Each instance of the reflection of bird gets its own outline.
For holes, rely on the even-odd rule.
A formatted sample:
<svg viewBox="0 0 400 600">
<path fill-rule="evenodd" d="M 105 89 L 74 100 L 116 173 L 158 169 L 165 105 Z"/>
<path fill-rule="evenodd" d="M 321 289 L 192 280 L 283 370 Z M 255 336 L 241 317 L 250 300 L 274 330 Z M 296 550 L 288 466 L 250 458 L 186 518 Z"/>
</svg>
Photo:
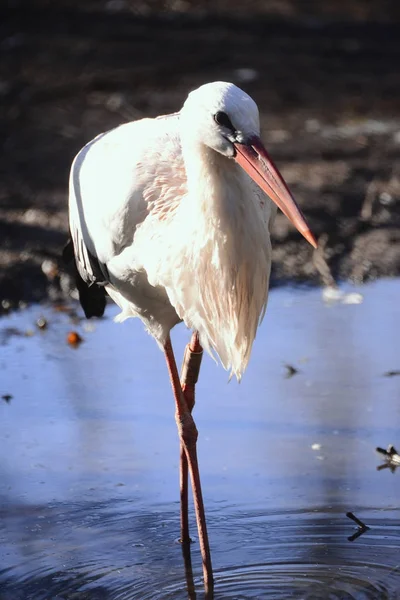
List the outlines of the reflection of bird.
<svg viewBox="0 0 400 600">
<path fill-rule="evenodd" d="M 189 540 L 187 517 L 187 464 L 191 475 L 206 584 L 212 582 L 211 564 L 196 455 L 197 432 L 191 413 L 202 348 L 219 357 L 223 365 L 239 379 L 247 365 L 258 325 L 266 308 L 271 260 L 270 229 L 276 210 L 270 199 L 277 204 L 309 242 L 315 246 L 315 241 L 281 176 L 269 157 L 259 137 L 259 118 L 257 106 L 249 96 L 232 84 L 217 82 L 204 85 L 190 94 L 179 113 L 125 124 L 94 139 L 79 152 L 72 166 L 70 182 L 70 227 L 77 271 L 80 299 L 87 317 L 102 315 L 105 304 L 105 289 L 121 309 L 117 322 L 138 315 L 165 353 L 175 397 L 177 422 L 181 443 L 181 518 L 182 540 Z M 181 383 L 170 342 L 170 329 L 182 320 L 194 333 L 186 353 Z"/>
</svg>

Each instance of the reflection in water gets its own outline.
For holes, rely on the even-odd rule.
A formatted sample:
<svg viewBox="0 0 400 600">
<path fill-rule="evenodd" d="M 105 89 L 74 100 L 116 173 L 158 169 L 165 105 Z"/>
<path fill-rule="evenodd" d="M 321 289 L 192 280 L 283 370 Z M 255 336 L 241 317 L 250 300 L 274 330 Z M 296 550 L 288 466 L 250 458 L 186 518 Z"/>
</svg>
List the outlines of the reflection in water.
<svg viewBox="0 0 400 600">
<path fill-rule="evenodd" d="M 184 564 L 185 575 L 186 581 L 186 586 L 189 600 L 196 600 L 196 592 L 194 580 L 192 563 L 191 554 L 191 543 L 182 543 L 182 553 Z M 207 600 L 213 600 L 214 595 L 212 590 L 208 594 Z"/>
<path fill-rule="evenodd" d="M 205 360 L 198 387 L 196 419 L 199 430 L 199 452 L 215 570 L 215 599 L 374 599 L 399 597 L 400 582 L 399 561 L 400 537 L 399 516 L 400 478 L 388 469 L 380 470 L 376 446 L 398 445 L 400 378 L 383 375 L 399 368 L 399 281 L 380 282 L 363 288 L 364 304 L 324 306 L 318 290 L 273 290 L 267 315 L 258 336 L 250 366 L 241 385 L 227 384 L 227 374 L 210 360 Z M 0 320 L 0 395 L 12 394 L 10 402 L 0 401 L 0 600 L 73 599 L 166 599 L 195 598 L 203 600 L 199 544 L 192 544 L 194 588 L 187 567 L 185 580 L 179 535 L 178 448 L 169 383 L 162 356 L 138 322 L 115 326 L 109 318 L 98 322 L 92 332 L 80 329 L 85 342 L 75 351 L 64 342 L 70 327 L 68 316 L 38 307 Z M 352 542 L 347 540 L 357 530 L 345 515 L 351 510 L 372 529 Z M 29 337 L 14 334 L 29 328 L 43 311 L 48 319 L 48 329 Z M 177 347 L 182 351 L 189 333 L 181 326 L 175 333 Z M 286 378 L 282 367 L 287 363 L 299 369 L 295 376 Z"/>
<path fill-rule="evenodd" d="M 13 565 L 0 571 L 2 599 L 7 598 L 114 598 L 153 600 L 191 598 L 204 599 L 200 574 L 192 580 L 190 558 L 186 556 L 186 582 L 179 545 L 173 542 L 172 535 L 179 522 L 173 512 L 160 514 L 140 513 L 131 519 L 132 513 L 124 502 L 110 501 L 110 504 L 76 505 L 67 510 L 61 505 L 31 507 L 30 511 L 17 507 L 8 512 L 6 533 L 10 542 L 3 551 L 13 554 Z M 215 572 L 216 599 L 253 598 L 277 599 L 290 597 L 297 598 L 350 598 L 365 599 L 396 598 L 400 576 L 398 557 L 400 538 L 399 514 L 394 511 L 377 518 L 372 511 L 367 515 L 371 528 L 367 538 L 356 546 L 347 542 L 348 522 L 342 514 L 335 511 L 324 513 L 315 509 L 310 512 L 270 513 L 244 512 L 213 513 L 210 522 L 217 540 L 215 551 L 218 566 Z M 17 541 L 20 553 L 18 559 L 12 546 Z M 193 544 L 194 560 L 199 559 L 199 550 Z M 196 595 L 194 583 L 199 590 Z M 332 548 L 336 551 L 333 559 Z"/>
</svg>

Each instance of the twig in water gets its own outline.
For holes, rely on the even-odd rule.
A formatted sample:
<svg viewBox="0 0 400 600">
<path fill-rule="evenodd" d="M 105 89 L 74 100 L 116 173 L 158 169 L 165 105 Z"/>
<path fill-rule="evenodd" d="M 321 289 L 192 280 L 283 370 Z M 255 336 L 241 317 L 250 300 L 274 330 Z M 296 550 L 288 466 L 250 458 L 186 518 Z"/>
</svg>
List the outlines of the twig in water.
<svg viewBox="0 0 400 600">
<path fill-rule="evenodd" d="M 299 372 L 299 370 L 293 366 L 289 364 L 285 364 L 284 366 L 286 371 L 285 374 L 285 378 L 287 378 L 287 379 L 292 377 Z"/>
<path fill-rule="evenodd" d="M 382 374 L 386 377 L 389 377 L 400 376 L 400 370 L 390 370 Z"/>
<path fill-rule="evenodd" d="M 386 461 L 384 464 L 378 466 L 376 470 L 381 470 L 386 468 L 390 469 L 393 474 L 398 466 L 400 468 L 400 456 L 398 452 L 392 444 L 389 444 L 386 450 L 377 446 L 376 451 L 383 455 Z"/>
<path fill-rule="evenodd" d="M 358 528 L 358 529 L 354 534 L 347 538 L 351 542 L 354 541 L 363 534 L 370 529 L 368 526 L 359 519 L 351 512 L 346 512 L 346 516 L 352 520 L 357 524 Z"/>
</svg>

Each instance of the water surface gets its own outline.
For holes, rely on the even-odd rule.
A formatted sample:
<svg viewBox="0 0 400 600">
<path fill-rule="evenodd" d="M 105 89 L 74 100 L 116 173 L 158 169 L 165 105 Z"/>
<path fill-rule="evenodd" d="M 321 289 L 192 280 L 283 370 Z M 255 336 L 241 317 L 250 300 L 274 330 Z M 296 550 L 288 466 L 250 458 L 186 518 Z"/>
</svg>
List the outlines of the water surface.
<svg viewBox="0 0 400 600">
<path fill-rule="evenodd" d="M 400 370 L 400 280 L 380 281 L 361 288 L 362 304 L 323 303 L 320 290 L 281 289 L 272 291 L 267 314 L 256 341 L 251 362 L 240 386 L 206 356 L 198 386 L 195 417 L 199 432 L 199 454 L 216 583 L 215 599 L 400 599 L 400 479 L 395 469 L 377 467 L 384 464 L 374 447 L 400 444 L 400 377 L 386 372 Z M 117 326 L 112 320 L 117 308 L 110 306 L 106 318 L 95 323 L 77 322 L 50 307 L 37 306 L 0 320 L 0 393 L 13 395 L 0 403 L 0 600 L 179 599 L 189 597 L 179 543 L 178 450 L 173 401 L 162 353 L 136 319 Z M 203 599 L 200 554 L 196 538 L 191 548 L 196 598 Z M 181 357 L 189 334 L 182 325 L 172 332 L 177 356 Z M 350 542 L 358 527 L 345 514 L 350 510 L 371 528 Z M 65 342 L 70 330 L 77 330 L 85 340 L 76 350 Z M 41 315 L 47 319 L 48 327 L 40 332 L 34 324 Z M 293 366 L 298 370 L 291 378 L 285 365 Z M 193 538 L 197 536 L 192 513 Z"/>
</svg>

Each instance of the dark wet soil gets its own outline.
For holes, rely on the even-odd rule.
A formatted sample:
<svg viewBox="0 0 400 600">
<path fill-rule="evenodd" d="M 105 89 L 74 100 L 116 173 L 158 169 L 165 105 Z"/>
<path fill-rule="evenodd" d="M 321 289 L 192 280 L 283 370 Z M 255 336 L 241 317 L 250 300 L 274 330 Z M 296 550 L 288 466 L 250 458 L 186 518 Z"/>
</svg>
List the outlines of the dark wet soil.
<svg viewBox="0 0 400 600">
<path fill-rule="evenodd" d="M 221 79 L 234 81 L 248 91 L 260 106 L 265 141 L 321 241 L 325 257 L 335 277 L 361 281 L 400 273 L 400 48 L 398 3 L 360 1 L 350 3 L 274 1 L 241 3 L 218 0 L 191 8 L 187 2 L 70 1 L 8 1 L 0 7 L 0 140 L 0 301 L 36 300 L 68 293 L 72 282 L 58 273 L 61 250 L 67 236 L 66 206 L 68 170 L 74 154 L 92 137 L 125 121 L 177 110 L 190 90 L 207 81 Z M 313 252 L 280 215 L 274 231 L 274 284 L 289 280 L 316 282 L 321 281 L 313 260 Z"/>
</svg>

